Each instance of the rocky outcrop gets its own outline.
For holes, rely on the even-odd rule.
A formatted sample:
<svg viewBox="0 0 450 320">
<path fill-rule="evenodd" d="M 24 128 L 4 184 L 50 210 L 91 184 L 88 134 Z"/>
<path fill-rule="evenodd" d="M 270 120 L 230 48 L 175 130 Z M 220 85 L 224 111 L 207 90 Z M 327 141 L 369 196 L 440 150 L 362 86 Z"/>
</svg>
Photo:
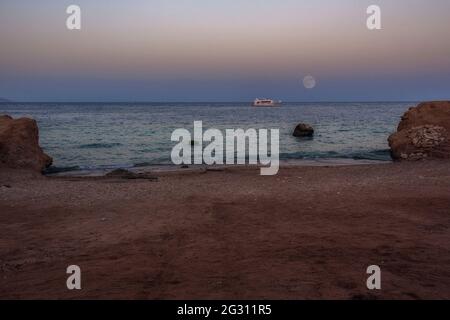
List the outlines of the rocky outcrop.
<svg viewBox="0 0 450 320">
<path fill-rule="evenodd" d="M 293 133 L 293 136 L 298 137 L 311 137 L 314 135 L 314 131 L 313 127 L 308 124 L 301 123 L 297 125 Z"/>
<path fill-rule="evenodd" d="M 392 158 L 396 160 L 419 160 L 429 158 L 450 158 L 450 101 L 441 101 L 439 102 L 425 102 L 418 105 L 417 107 L 411 108 L 404 114 L 398 126 L 397 132 L 391 135 L 388 140 L 391 151 Z"/>
<path fill-rule="evenodd" d="M 9 116 L 5 115 L 0 117 L 0 167 L 27 169 L 29 169 L 40 172 L 52 164 L 52 158 L 45 154 L 39 146 L 39 134 L 37 124 L 35 120 L 27 118 L 14 119 Z"/>
</svg>

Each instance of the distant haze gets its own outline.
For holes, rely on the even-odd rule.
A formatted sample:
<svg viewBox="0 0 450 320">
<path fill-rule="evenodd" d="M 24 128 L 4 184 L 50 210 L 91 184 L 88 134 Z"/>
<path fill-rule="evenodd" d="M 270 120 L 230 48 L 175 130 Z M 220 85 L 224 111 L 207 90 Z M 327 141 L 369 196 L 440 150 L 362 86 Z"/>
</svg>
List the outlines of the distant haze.
<svg viewBox="0 0 450 320">
<path fill-rule="evenodd" d="M 318 0 L 314 1 L 292 0 L 131 0 L 127 1 L 107 0 L 91 1 L 83 0 L 57 1 L 43 0 L 36 2 L 17 0 L 1 0 L 0 8 L 0 97 L 21 101 L 244 101 L 266 96 L 277 99 L 296 101 L 328 101 L 423 100 L 450 99 L 450 47 L 449 24 L 450 0 L 370 0 Z M 70 31 L 65 28 L 66 6 L 76 4 L 82 8 L 82 31 Z M 382 8 L 382 31 L 369 31 L 366 27 L 366 7 L 375 3 Z M 303 80 L 309 74 L 318 81 L 314 89 L 308 90 L 303 86 Z"/>
</svg>

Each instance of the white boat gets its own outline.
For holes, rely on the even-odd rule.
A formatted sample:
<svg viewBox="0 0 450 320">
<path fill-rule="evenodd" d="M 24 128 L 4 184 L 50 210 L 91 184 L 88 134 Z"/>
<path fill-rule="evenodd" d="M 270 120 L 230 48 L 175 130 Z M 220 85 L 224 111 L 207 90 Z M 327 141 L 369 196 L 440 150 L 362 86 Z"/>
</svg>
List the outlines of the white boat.
<svg viewBox="0 0 450 320">
<path fill-rule="evenodd" d="M 270 99 L 260 99 L 258 98 L 254 100 L 253 105 L 255 107 L 277 107 L 281 105 L 282 101 L 277 101 Z"/>
</svg>

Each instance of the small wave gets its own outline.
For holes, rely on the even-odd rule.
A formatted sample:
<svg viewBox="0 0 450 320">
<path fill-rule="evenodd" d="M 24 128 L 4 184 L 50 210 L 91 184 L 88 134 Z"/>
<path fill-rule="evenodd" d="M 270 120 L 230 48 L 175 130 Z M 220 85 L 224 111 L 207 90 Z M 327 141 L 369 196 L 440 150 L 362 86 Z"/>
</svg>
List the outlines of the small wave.
<svg viewBox="0 0 450 320">
<path fill-rule="evenodd" d="M 307 159 L 309 160 L 314 159 L 321 159 L 338 158 L 343 159 L 366 160 L 376 160 L 387 161 L 391 160 L 390 152 L 389 149 L 383 149 L 379 150 L 369 150 L 365 151 L 345 152 L 328 151 L 324 152 L 304 152 L 282 153 L 280 155 L 280 160 Z"/>
<path fill-rule="evenodd" d="M 51 166 L 51 167 L 46 168 L 43 173 L 47 175 L 50 174 L 64 173 L 65 172 L 78 171 L 82 169 L 78 166 L 62 167 Z"/>
<path fill-rule="evenodd" d="M 382 149 L 380 150 L 375 150 L 366 152 L 356 153 L 352 155 L 352 158 L 358 160 L 360 159 L 365 160 L 384 160 L 388 161 L 391 160 L 391 156 L 390 151 L 389 149 Z"/>
<path fill-rule="evenodd" d="M 79 148 L 82 149 L 89 149 L 106 148 L 111 148 L 116 147 L 122 145 L 119 143 L 94 143 L 92 144 L 88 144 L 80 145 Z"/>
<path fill-rule="evenodd" d="M 152 165 L 152 163 L 150 162 L 142 162 L 134 164 L 133 165 L 134 168 L 145 167 Z"/>
</svg>

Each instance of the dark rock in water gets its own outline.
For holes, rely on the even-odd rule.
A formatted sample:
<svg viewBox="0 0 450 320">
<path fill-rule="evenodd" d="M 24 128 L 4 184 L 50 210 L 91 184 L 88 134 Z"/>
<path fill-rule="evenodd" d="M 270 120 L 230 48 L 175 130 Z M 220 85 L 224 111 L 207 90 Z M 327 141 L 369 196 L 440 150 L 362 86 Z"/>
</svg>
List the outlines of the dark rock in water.
<svg viewBox="0 0 450 320">
<path fill-rule="evenodd" d="M 43 151 L 39 145 L 39 132 L 37 124 L 35 120 L 27 118 L 14 119 L 9 116 L 5 115 L 0 117 L 0 167 L 28 169 L 41 172 L 52 164 L 52 158 L 43 152 Z"/>
<path fill-rule="evenodd" d="M 442 101 L 440 102 L 425 102 L 420 104 L 414 108 L 410 108 L 402 117 L 396 133 L 392 134 L 388 139 L 391 150 L 391 155 L 394 160 L 415 160 L 439 158 L 445 158 L 450 159 L 450 101 Z"/>
<path fill-rule="evenodd" d="M 293 136 L 298 137 L 311 137 L 314 135 L 314 131 L 313 127 L 308 124 L 301 123 L 297 125 L 294 131 Z"/>
<path fill-rule="evenodd" d="M 105 176 L 110 178 L 129 179 L 140 179 L 153 180 L 157 180 L 158 178 L 145 173 L 135 173 L 125 169 L 120 168 L 112 171 L 106 174 Z"/>
</svg>

